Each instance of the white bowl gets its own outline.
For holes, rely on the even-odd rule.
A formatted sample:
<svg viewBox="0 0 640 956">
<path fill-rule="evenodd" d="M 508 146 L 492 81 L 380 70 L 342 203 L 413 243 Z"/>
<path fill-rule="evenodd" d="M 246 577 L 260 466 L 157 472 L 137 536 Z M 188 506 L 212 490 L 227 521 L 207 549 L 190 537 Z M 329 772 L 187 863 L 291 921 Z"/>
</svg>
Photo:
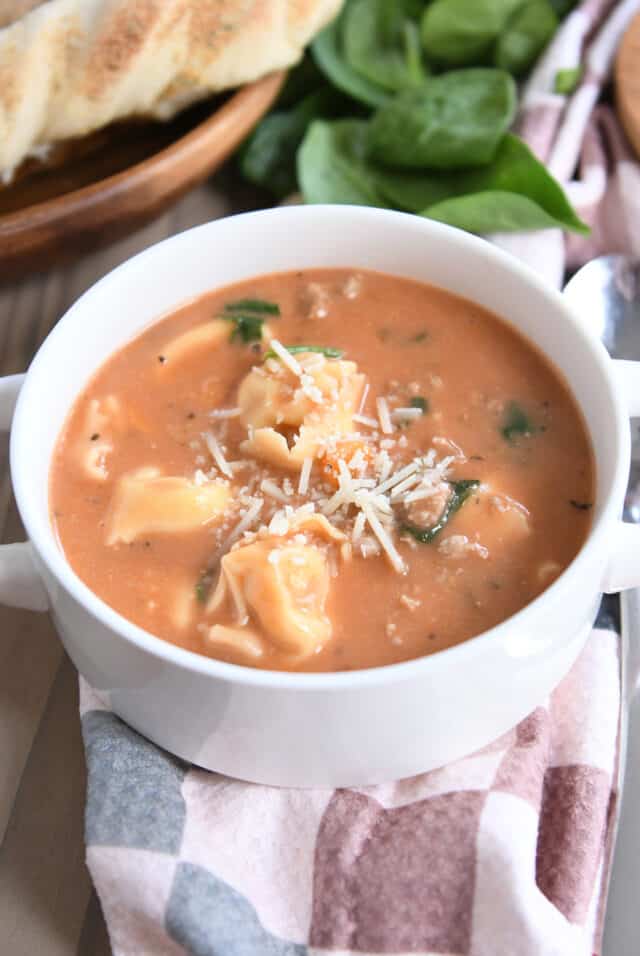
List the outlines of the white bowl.
<svg viewBox="0 0 640 956">
<path fill-rule="evenodd" d="M 11 437 L 11 468 L 16 499 L 31 542 L 0 549 L 0 600 L 37 609 L 49 607 L 66 649 L 79 670 L 126 722 L 166 749 L 204 767 L 249 780 L 276 785 L 329 787 L 370 784 L 431 769 L 478 749 L 510 728 L 541 702 L 565 674 L 580 651 L 594 618 L 602 591 L 640 585 L 640 529 L 620 522 L 630 458 L 629 415 L 640 413 L 640 370 L 631 363 L 612 362 L 600 343 L 592 339 L 561 297 L 515 260 L 480 239 L 419 217 L 362 207 L 301 206 L 247 214 L 210 223 L 161 242 L 114 270 L 81 297 L 46 339 L 27 374 L 0 382 L 0 427 L 8 425 L 20 384 Z M 171 645 L 131 624 L 92 593 L 69 567 L 51 529 L 48 507 L 48 473 L 55 442 L 73 401 L 105 358 L 158 316 L 211 288 L 273 271 L 339 266 L 378 270 L 439 285 L 495 311 L 523 333 L 564 373 L 587 421 L 596 457 L 597 491 L 592 530 L 579 555 L 553 585 L 527 607 L 492 630 L 451 649 L 421 659 L 374 669 L 333 674 L 264 672 L 209 659 Z"/>
</svg>

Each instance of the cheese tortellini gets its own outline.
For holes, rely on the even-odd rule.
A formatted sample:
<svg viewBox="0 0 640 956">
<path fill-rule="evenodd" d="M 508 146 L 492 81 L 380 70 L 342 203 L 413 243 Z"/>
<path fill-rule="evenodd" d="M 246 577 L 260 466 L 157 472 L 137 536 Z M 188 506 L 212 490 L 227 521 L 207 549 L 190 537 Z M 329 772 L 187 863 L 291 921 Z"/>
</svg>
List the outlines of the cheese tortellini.
<svg viewBox="0 0 640 956">
<path fill-rule="evenodd" d="M 262 366 L 254 367 L 242 381 L 238 394 L 238 404 L 241 410 L 241 421 L 249 430 L 249 437 L 241 446 L 245 453 L 279 468 L 299 469 L 305 458 L 315 457 L 326 439 L 354 432 L 353 416 L 358 407 L 365 383 L 365 376 L 359 373 L 354 362 L 327 358 L 320 353 L 306 352 L 295 356 L 301 371 L 299 376 L 279 360 L 270 359 Z"/>
<path fill-rule="evenodd" d="M 89 401 L 85 416 L 84 433 L 76 448 L 76 453 L 87 476 L 96 481 L 105 482 L 109 476 L 108 460 L 113 450 L 113 433 L 123 426 L 123 411 L 119 399 L 112 394 L 100 399 L 94 398 Z"/>
<path fill-rule="evenodd" d="M 229 597 L 235 605 L 239 628 L 233 629 L 252 636 L 253 632 L 247 628 L 251 615 L 255 617 L 266 637 L 279 649 L 298 658 L 308 656 L 328 641 L 332 634 L 332 624 L 326 612 L 326 605 L 330 584 L 328 548 L 345 540 L 345 536 L 320 515 L 310 515 L 291 524 L 285 536 L 271 534 L 235 548 L 222 558 L 219 580 L 207 610 L 215 613 Z M 209 631 L 209 638 L 213 644 L 221 638 L 219 628 L 215 626 Z M 225 643 L 229 643 L 229 633 L 224 634 Z M 241 649 L 241 641 L 235 649 Z"/>
<path fill-rule="evenodd" d="M 161 350 L 159 355 L 160 361 L 158 369 L 170 370 L 173 365 L 193 352 L 203 349 L 210 349 L 218 346 L 229 338 L 230 330 L 229 322 L 219 319 L 214 320 L 198 325 L 186 332 L 170 340 Z"/>
<path fill-rule="evenodd" d="M 204 350 L 212 350 L 229 340 L 234 330 L 234 326 L 228 319 L 219 318 L 200 324 L 172 339 L 160 350 L 158 369 L 166 373 L 176 364 L 193 353 Z M 268 341 L 272 335 L 266 322 L 261 329 L 261 339 Z"/>
<path fill-rule="evenodd" d="M 143 468 L 123 476 L 120 480 L 112 503 L 106 544 L 111 545 L 121 542 L 128 544 L 142 535 L 156 533 L 176 533 L 194 530 L 221 517 L 230 499 L 231 492 L 226 482 L 212 481 L 200 484 L 183 477 L 162 476 L 157 468 Z"/>
</svg>

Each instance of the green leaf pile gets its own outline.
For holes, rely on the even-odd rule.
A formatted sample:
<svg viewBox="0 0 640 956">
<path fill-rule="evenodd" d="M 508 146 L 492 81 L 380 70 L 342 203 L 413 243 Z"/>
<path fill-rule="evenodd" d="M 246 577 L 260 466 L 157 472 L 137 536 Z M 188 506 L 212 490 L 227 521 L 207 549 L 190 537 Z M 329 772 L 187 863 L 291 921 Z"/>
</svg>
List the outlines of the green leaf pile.
<svg viewBox="0 0 640 956">
<path fill-rule="evenodd" d="M 517 109 L 517 81 L 531 69 L 576 0 L 347 0 L 337 18 L 318 35 L 302 65 L 292 72 L 279 105 L 256 129 L 241 153 L 241 167 L 246 177 L 280 198 L 298 189 L 308 203 L 345 203 L 398 208 L 476 233 L 533 230 L 557 227 L 580 233 L 589 232 L 570 204 L 561 187 L 511 129 Z M 580 80 L 580 69 L 561 71 L 555 79 L 556 91 L 569 95 Z"/>
</svg>

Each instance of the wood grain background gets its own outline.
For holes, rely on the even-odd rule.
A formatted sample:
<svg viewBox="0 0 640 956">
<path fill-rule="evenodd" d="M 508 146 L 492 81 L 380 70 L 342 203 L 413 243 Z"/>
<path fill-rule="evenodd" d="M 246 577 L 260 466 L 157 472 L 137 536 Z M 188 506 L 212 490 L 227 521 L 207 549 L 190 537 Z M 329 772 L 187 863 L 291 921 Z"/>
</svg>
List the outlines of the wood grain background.
<svg viewBox="0 0 640 956">
<path fill-rule="evenodd" d="M 0 954 L 12 956 L 108 956 L 111 952 L 101 912 L 84 861 L 83 824 L 85 773 L 78 715 L 77 676 L 47 616 L 0 607 Z M 14 284 L 0 265 L 0 376 L 24 371 L 44 337 L 71 304 L 88 287 L 115 266 L 148 245 L 187 227 L 254 206 L 256 197 L 239 185 L 227 168 L 210 183 L 197 189 L 156 222 L 114 245 L 69 266 Z M 8 437 L 0 434 L 0 541 L 11 542 L 23 539 L 21 523 L 13 501 L 8 472 Z"/>
</svg>

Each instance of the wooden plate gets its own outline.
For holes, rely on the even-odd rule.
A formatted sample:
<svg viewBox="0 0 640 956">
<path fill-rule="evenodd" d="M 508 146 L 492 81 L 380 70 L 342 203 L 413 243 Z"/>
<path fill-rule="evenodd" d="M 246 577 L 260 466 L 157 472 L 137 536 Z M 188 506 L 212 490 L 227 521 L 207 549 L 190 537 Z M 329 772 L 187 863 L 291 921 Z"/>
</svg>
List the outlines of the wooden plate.
<svg viewBox="0 0 640 956">
<path fill-rule="evenodd" d="M 15 279 L 17 275 L 47 267 L 55 261 L 72 258 L 126 233 L 130 233 L 161 212 L 188 189 L 203 180 L 229 156 L 273 103 L 283 83 L 285 73 L 277 72 L 239 90 L 224 101 L 219 100 L 195 106 L 167 124 L 136 122 L 116 125 L 60 150 L 44 168 L 24 168 L 11 186 L 0 189 L 0 280 Z"/>
<path fill-rule="evenodd" d="M 616 60 L 615 73 L 616 95 L 616 104 L 619 117 L 627 135 L 636 153 L 640 158 L 640 14 L 633 19 L 622 40 Z"/>
</svg>

